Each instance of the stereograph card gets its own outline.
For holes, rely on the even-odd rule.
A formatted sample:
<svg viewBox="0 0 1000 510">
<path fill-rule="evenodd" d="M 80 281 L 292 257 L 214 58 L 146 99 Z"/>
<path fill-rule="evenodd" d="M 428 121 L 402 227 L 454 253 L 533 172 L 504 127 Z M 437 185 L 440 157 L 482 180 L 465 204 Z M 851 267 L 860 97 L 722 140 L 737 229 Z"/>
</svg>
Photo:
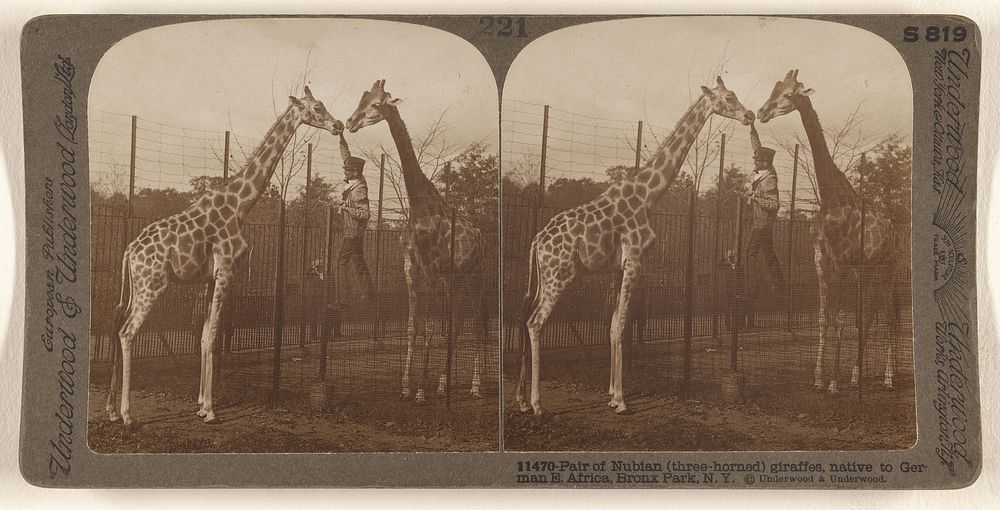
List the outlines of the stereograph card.
<svg viewBox="0 0 1000 510">
<path fill-rule="evenodd" d="M 779 16 L 296 16 L 60 15 L 32 19 L 22 35 L 26 204 L 26 323 L 20 466 L 29 483 L 53 487 L 260 486 L 735 488 L 958 488 L 975 482 L 982 465 L 975 292 L 976 169 L 981 43 L 974 21 L 951 15 Z"/>
</svg>

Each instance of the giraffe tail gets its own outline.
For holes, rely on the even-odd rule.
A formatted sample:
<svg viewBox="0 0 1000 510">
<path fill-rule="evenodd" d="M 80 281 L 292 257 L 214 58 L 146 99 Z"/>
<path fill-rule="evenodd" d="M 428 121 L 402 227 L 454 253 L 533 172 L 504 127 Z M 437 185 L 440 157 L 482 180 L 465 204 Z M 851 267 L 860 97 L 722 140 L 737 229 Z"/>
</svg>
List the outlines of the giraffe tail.
<svg viewBox="0 0 1000 510">
<path fill-rule="evenodd" d="M 539 293 L 539 279 L 537 263 L 537 246 L 533 241 L 529 257 L 528 279 L 527 288 L 523 304 L 520 323 L 521 329 L 521 348 L 523 353 L 527 353 L 528 323 L 532 314 L 538 303 Z"/>
<path fill-rule="evenodd" d="M 128 250 L 126 250 L 122 260 L 120 300 L 113 313 L 110 335 L 112 346 L 111 358 L 112 364 L 112 371 L 114 374 L 115 369 L 120 361 L 121 355 L 120 331 L 127 319 L 131 305 L 131 275 L 128 264 Z"/>
</svg>

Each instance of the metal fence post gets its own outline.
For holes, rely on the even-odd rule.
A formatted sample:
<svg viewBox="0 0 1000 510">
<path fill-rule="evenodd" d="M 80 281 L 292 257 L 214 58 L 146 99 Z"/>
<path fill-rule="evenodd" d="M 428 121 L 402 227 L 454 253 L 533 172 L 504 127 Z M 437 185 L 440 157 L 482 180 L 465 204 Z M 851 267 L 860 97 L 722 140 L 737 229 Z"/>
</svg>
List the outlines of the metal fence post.
<svg viewBox="0 0 1000 510">
<path fill-rule="evenodd" d="M 697 191 L 692 188 L 690 194 L 688 212 L 687 252 L 685 268 L 685 311 L 683 329 L 684 340 L 683 347 L 683 395 L 687 397 L 691 380 L 692 349 L 694 294 L 693 290 L 694 278 L 694 253 L 695 203 L 697 196 Z"/>
<path fill-rule="evenodd" d="M 795 276 L 793 257 L 795 214 L 795 205 L 796 197 L 799 144 L 795 144 L 794 148 L 793 165 L 793 171 L 789 212 L 788 241 L 788 251 L 787 280 L 786 284 L 788 301 L 787 306 L 786 328 L 790 333 L 793 329 L 793 289 L 792 280 Z"/>
<path fill-rule="evenodd" d="M 450 244 L 450 269 L 448 281 L 448 300 L 447 307 L 448 321 L 447 325 L 448 331 L 446 366 L 446 409 L 450 410 L 452 381 L 453 377 L 452 369 L 453 367 L 454 345 L 455 341 L 454 336 L 453 311 L 454 295 L 454 281 L 457 275 L 455 264 L 455 241 L 456 209 L 452 206 L 451 211 Z"/>
<path fill-rule="evenodd" d="M 304 309 L 308 306 L 307 302 L 310 301 L 310 296 L 305 296 L 306 281 L 309 276 L 309 235 L 309 207 L 310 189 L 312 169 L 312 162 L 313 144 L 308 142 L 307 147 L 306 176 L 305 191 L 304 195 L 302 221 L 303 234 L 301 264 L 301 277 L 299 303 L 300 324 L 299 333 L 299 347 L 304 349 L 308 327 L 306 319 L 307 314 Z"/>
<path fill-rule="evenodd" d="M 732 319 L 730 323 L 731 343 L 730 348 L 731 352 L 730 367 L 735 374 L 738 368 L 738 344 L 740 329 L 740 322 L 745 319 L 745 271 L 743 261 L 743 219 L 744 201 L 740 196 L 737 201 L 736 236 L 736 293 L 735 300 L 736 306 L 731 308 L 730 315 Z"/>
<path fill-rule="evenodd" d="M 720 320 L 723 299 L 721 285 L 721 276 L 718 270 L 720 257 L 719 250 L 721 230 L 721 215 L 725 157 L 726 141 L 726 134 L 722 132 L 720 141 L 719 164 L 719 171 L 716 189 L 716 201 L 714 243 L 713 248 L 713 257 L 712 261 L 716 268 L 716 310 L 714 314 L 712 325 L 712 333 L 713 339 L 718 340 Z"/>
<path fill-rule="evenodd" d="M 281 356 L 284 321 L 285 245 L 286 209 L 284 199 L 282 196 L 279 200 L 279 220 L 277 242 L 277 253 L 275 273 L 275 293 L 273 311 L 273 343 L 274 347 L 273 358 L 272 385 L 271 404 L 276 405 L 279 395 L 281 371 Z"/>
<path fill-rule="evenodd" d="M 858 266 L 857 310 L 856 314 L 858 343 L 857 348 L 858 384 L 858 398 L 859 402 L 863 400 L 864 341 L 865 334 L 864 327 L 864 313 L 863 292 L 865 277 L 865 228 L 866 210 L 864 194 L 864 184 L 866 160 L 866 154 L 862 152 L 859 164 L 859 179 L 858 192 L 860 203 L 861 226 L 860 231 L 860 254 Z"/>
</svg>

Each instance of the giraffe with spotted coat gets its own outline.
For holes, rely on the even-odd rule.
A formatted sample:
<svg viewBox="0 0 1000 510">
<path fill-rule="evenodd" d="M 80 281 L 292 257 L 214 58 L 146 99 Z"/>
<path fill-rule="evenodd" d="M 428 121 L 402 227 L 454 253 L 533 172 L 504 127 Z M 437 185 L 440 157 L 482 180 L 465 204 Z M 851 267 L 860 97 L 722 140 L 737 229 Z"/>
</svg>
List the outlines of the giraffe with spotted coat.
<svg viewBox="0 0 1000 510">
<path fill-rule="evenodd" d="M 528 290 L 524 301 L 522 337 L 530 340 L 531 406 L 524 399 L 524 390 L 529 368 L 529 350 L 522 348 L 522 364 L 515 397 L 521 412 L 533 411 L 535 415 L 542 415 L 539 392 L 541 333 L 545 323 L 564 292 L 580 271 L 596 272 L 620 271 L 621 285 L 611 322 L 611 367 L 608 394 L 613 396 L 608 405 L 620 414 L 628 411 L 622 389 L 622 339 L 626 313 L 639 278 L 643 255 L 652 246 L 655 235 L 650 224 L 650 209 L 662 199 L 678 174 L 688 152 L 708 118 L 714 114 L 733 119 L 749 126 L 755 115 L 743 106 L 733 92 L 726 88 L 721 77 L 717 77 L 715 88 L 702 87 L 702 93 L 660 145 L 652 161 L 634 175 L 612 185 L 594 200 L 559 213 L 535 236 L 530 249 Z"/>
<path fill-rule="evenodd" d="M 220 328 L 222 309 L 234 278 L 234 266 L 250 249 L 243 231 L 244 221 L 265 190 L 286 147 L 298 127 L 303 124 L 327 131 L 337 137 L 343 130 L 343 123 L 333 117 L 306 86 L 303 98 L 289 97 L 290 105 L 274 124 L 238 174 L 220 187 L 204 194 L 184 211 L 154 222 L 146 227 L 127 246 L 122 259 L 122 287 L 120 301 L 115 310 L 113 331 L 118 335 L 112 359 L 111 382 L 105 409 L 111 421 L 121 420 L 127 428 L 132 422 L 129 405 L 132 342 L 155 302 L 171 284 L 207 284 L 210 303 L 201 334 L 201 367 L 197 414 L 207 422 L 215 421 L 212 399 L 213 345 Z M 119 410 L 114 408 L 119 370 L 121 374 L 121 402 Z"/>
</svg>

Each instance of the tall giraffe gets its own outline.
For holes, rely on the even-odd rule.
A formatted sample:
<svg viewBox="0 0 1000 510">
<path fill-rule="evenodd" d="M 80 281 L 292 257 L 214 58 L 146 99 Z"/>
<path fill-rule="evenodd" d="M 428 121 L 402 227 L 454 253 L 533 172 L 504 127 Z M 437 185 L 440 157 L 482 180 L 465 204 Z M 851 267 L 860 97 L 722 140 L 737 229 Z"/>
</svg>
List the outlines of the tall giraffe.
<svg viewBox="0 0 1000 510">
<path fill-rule="evenodd" d="M 243 223 L 270 182 L 278 162 L 297 128 L 302 124 L 325 130 L 336 136 L 343 131 L 343 123 L 333 117 L 306 86 L 302 99 L 289 96 L 290 105 L 274 124 L 238 174 L 227 183 L 204 194 L 184 211 L 154 222 L 143 229 L 135 239 L 127 245 L 122 261 L 122 288 L 120 301 L 115 310 L 114 328 L 121 342 L 116 345 L 106 410 L 112 422 L 121 418 L 125 426 L 130 426 L 129 400 L 132 341 L 156 300 L 171 283 L 187 284 L 207 283 L 212 302 L 202 329 L 200 386 L 198 402 L 201 406 L 197 414 L 207 422 L 215 420 L 212 401 L 213 346 L 218 330 L 223 305 L 232 282 L 234 265 L 250 248 L 242 230 Z M 119 367 L 122 372 L 122 389 L 120 414 L 113 408 Z M 121 355 L 120 368 L 116 358 Z"/>
<path fill-rule="evenodd" d="M 482 283 L 484 278 L 491 282 L 496 270 L 495 259 L 487 255 L 490 251 L 480 230 L 469 222 L 457 217 L 452 225 L 451 207 L 447 205 L 434 185 L 421 170 L 410 136 L 396 106 L 401 101 L 384 90 L 385 80 L 377 80 L 369 90 L 363 93 L 358 106 L 345 123 L 351 133 L 386 120 L 398 153 L 409 205 L 407 226 L 400 236 L 404 252 L 404 271 L 408 292 L 408 335 L 407 350 L 402 378 L 402 397 L 410 397 L 410 372 L 418 331 L 423 332 L 425 340 L 422 374 L 414 397 L 416 401 L 424 401 L 424 387 L 429 361 L 430 338 L 425 328 L 426 324 L 420 304 L 431 305 L 428 295 L 431 286 L 450 275 L 459 275 L 458 282 L 463 292 L 472 292 L 471 305 L 475 307 L 479 326 L 479 345 L 475 348 L 471 395 L 479 397 L 480 375 L 485 363 L 485 353 L 489 324 L 489 295 L 492 285 Z M 447 375 L 439 377 L 438 394 L 443 393 Z M 451 265 L 452 232 L 454 228 L 454 268 Z"/>
<path fill-rule="evenodd" d="M 908 246 L 904 246 L 888 214 L 868 201 L 865 207 L 864 241 L 863 260 L 861 245 L 861 199 L 842 172 L 838 169 L 830 153 L 816 112 L 809 97 L 813 92 L 797 80 L 798 70 L 789 70 L 782 81 L 776 83 L 769 98 L 757 113 L 762 123 L 794 111 L 799 112 L 811 149 L 819 195 L 820 208 L 811 230 L 814 248 L 814 259 L 820 283 L 819 312 L 818 320 L 820 332 L 814 376 L 814 387 L 823 390 L 823 353 L 827 330 L 835 321 L 837 334 L 834 369 L 828 390 L 832 395 L 838 392 L 838 375 L 844 315 L 851 298 L 852 283 L 861 278 L 868 282 L 862 304 L 865 309 L 863 330 L 868 331 L 876 312 L 881 308 L 889 314 L 893 333 L 898 325 L 899 301 L 898 282 L 903 264 L 910 261 Z M 884 387 L 893 388 L 893 334 L 886 349 L 886 364 L 883 381 Z M 859 377 L 859 368 L 856 362 L 852 372 L 851 386 L 856 385 Z M 864 275 L 858 275 L 858 267 L 864 267 Z"/>
<path fill-rule="evenodd" d="M 717 77 L 715 88 L 701 87 L 702 93 L 659 147 L 655 156 L 642 170 L 614 185 L 592 201 L 559 213 L 534 238 L 530 251 L 528 288 L 523 315 L 527 336 L 530 340 L 531 372 L 531 407 L 524 400 L 524 388 L 528 367 L 528 351 L 524 348 L 516 398 L 522 413 L 532 409 L 537 416 L 542 413 L 539 394 L 540 366 L 540 335 L 546 321 L 562 294 L 580 270 L 593 272 L 615 270 L 621 271 L 621 287 L 611 322 L 611 372 L 608 391 L 612 398 L 608 405 L 618 413 L 627 412 L 622 386 L 622 336 L 626 312 L 639 277 L 643 253 L 652 245 L 654 233 L 649 220 L 650 209 L 661 200 L 673 182 L 689 150 L 706 121 L 713 114 L 735 119 L 748 126 L 755 115 L 743 106 L 734 93 L 727 89 L 721 78 Z"/>
</svg>

